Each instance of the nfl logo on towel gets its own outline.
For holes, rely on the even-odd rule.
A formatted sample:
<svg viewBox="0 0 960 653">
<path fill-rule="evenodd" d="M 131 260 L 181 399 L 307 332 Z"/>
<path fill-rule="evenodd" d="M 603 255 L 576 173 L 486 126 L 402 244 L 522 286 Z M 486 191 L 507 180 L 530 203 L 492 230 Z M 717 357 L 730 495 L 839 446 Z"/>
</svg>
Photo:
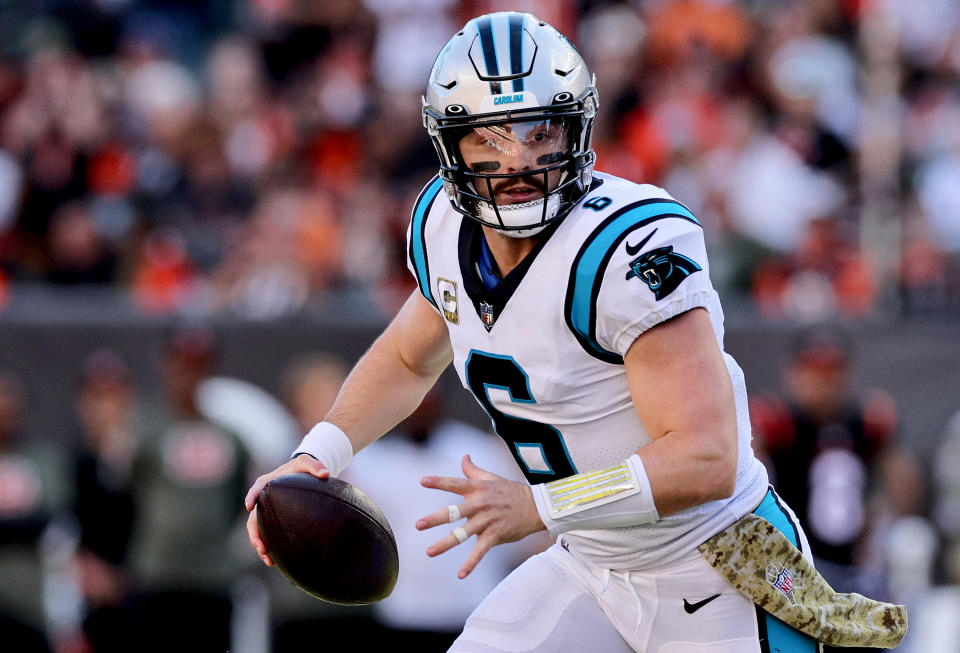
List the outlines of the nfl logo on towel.
<svg viewBox="0 0 960 653">
<path fill-rule="evenodd" d="M 792 574 L 788 569 L 783 569 L 777 576 L 774 582 L 775 587 L 783 593 L 787 595 L 794 589 L 794 579 Z"/>
<path fill-rule="evenodd" d="M 783 566 L 777 571 L 777 565 L 773 564 L 768 567 L 766 571 L 768 582 L 790 600 L 791 604 L 797 605 L 797 602 L 792 592 L 796 589 L 796 580 L 792 571 Z"/>
</svg>

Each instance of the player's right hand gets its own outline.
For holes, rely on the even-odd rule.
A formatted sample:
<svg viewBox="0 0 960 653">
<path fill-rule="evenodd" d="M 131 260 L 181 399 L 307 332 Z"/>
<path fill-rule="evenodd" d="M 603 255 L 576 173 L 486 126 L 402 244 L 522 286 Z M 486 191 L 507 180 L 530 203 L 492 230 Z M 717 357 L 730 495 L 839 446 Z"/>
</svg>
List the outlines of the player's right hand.
<svg viewBox="0 0 960 653">
<path fill-rule="evenodd" d="M 460 528 L 463 538 L 477 534 L 476 544 L 458 573 L 458 578 L 465 579 L 492 547 L 503 543 L 514 542 L 545 528 L 539 516 L 530 485 L 501 477 L 475 465 L 468 453 L 462 460 L 463 478 L 428 476 L 421 479 L 421 484 L 425 487 L 461 495 L 465 500 L 459 504 L 460 515 L 468 521 Z M 450 511 L 448 507 L 432 513 L 416 522 L 415 526 L 419 531 L 451 523 Z M 427 555 L 433 557 L 446 552 L 465 541 L 455 534 L 456 529 L 427 549 Z"/>
<path fill-rule="evenodd" d="M 322 479 L 329 478 L 329 472 L 325 466 L 310 455 L 302 454 L 283 464 L 273 471 L 258 477 L 247 493 L 244 502 L 246 508 L 250 513 L 247 520 L 247 531 L 251 544 L 262 561 L 268 566 L 273 566 L 274 564 L 259 533 L 256 505 L 260 492 L 267 483 L 273 479 L 282 475 L 301 472 L 308 473 Z"/>
</svg>

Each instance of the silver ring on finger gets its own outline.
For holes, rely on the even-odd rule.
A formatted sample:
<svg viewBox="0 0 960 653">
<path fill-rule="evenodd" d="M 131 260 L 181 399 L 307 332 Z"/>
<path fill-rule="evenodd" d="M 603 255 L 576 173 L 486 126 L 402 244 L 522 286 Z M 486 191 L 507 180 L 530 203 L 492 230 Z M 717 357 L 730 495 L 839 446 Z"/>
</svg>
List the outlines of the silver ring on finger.
<svg viewBox="0 0 960 653">
<path fill-rule="evenodd" d="M 454 529 L 453 528 L 452 533 L 456 538 L 460 544 L 461 544 L 467 540 L 469 536 L 468 535 L 463 527 L 458 527 Z"/>
<path fill-rule="evenodd" d="M 458 505 L 452 504 L 447 506 L 449 521 L 449 523 L 453 523 L 460 520 L 462 518 L 460 510 Z"/>
</svg>

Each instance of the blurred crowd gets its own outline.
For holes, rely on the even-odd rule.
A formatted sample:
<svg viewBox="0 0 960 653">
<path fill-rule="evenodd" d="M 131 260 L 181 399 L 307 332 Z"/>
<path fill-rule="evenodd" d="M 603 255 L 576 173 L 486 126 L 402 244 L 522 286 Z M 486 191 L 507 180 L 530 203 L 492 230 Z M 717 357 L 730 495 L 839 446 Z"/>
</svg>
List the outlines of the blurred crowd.
<svg viewBox="0 0 960 653">
<path fill-rule="evenodd" d="M 595 139 L 601 170 L 663 186 L 700 216 L 708 232 L 714 278 L 728 305 L 752 307 L 772 320 L 815 320 L 905 312 L 944 313 L 960 306 L 960 142 L 953 127 L 960 115 L 960 7 L 950 0 L 737 0 L 585 0 L 505 2 L 498 0 L 217 0 L 206 2 L 143 0 L 44 1 L 0 4 L 0 304 L 35 283 L 116 287 L 148 314 L 233 315 L 262 320 L 317 309 L 332 291 L 359 289 L 389 312 L 408 289 L 403 240 L 412 199 L 438 165 L 419 122 L 419 101 L 432 60 L 450 34 L 471 15 L 505 8 L 530 10 L 570 34 L 597 75 L 602 108 Z"/>
</svg>

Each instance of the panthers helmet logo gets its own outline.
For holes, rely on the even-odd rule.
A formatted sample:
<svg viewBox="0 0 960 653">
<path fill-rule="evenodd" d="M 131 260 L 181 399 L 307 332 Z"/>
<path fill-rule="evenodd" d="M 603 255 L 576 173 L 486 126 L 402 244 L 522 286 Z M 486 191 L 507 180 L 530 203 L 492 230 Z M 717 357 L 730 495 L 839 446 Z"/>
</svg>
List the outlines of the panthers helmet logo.
<svg viewBox="0 0 960 653">
<path fill-rule="evenodd" d="M 673 251 L 673 246 L 665 246 L 642 254 L 630 262 L 630 270 L 626 275 L 627 280 L 636 277 L 643 281 L 654 294 L 658 301 L 671 294 L 686 277 L 702 269 L 698 264 L 689 258 Z"/>
</svg>

